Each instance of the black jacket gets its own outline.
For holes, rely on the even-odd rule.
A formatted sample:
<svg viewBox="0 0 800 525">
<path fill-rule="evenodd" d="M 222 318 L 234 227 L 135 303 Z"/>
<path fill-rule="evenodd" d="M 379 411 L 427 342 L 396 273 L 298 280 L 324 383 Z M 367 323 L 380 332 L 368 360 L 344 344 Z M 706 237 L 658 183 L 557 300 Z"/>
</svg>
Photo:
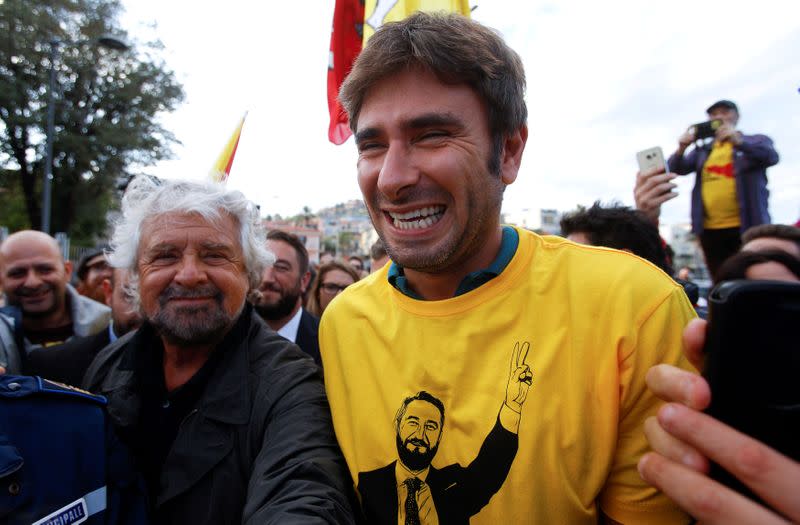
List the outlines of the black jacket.
<svg viewBox="0 0 800 525">
<path fill-rule="evenodd" d="M 349 498 L 351 485 L 344 461 L 334 436 L 328 406 L 318 368 L 296 347 L 272 331 L 249 307 L 243 314 L 248 317 L 244 343 L 225 353 L 195 407 L 183 421 L 163 467 L 155 512 L 158 521 L 171 524 L 306 523 L 349 523 L 353 521 Z M 132 337 L 142 337 L 150 331 L 140 329 L 105 348 L 92 364 L 84 381 L 85 388 L 108 397 L 108 414 L 117 428 L 123 433 L 137 423 L 140 403 L 135 374 L 129 354 Z"/>
<path fill-rule="evenodd" d="M 40 347 L 32 349 L 27 356 L 24 368 L 26 375 L 34 375 L 43 377 L 47 379 L 79 387 L 86 372 L 98 352 L 110 343 L 110 336 L 108 327 L 93 335 L 82 337 L 74 337 L 61 344 L 47 347 Z"/>
<path fill-rule="evenodd" d="M 312 357 L 317 364 L 321 366 L 321 360 L 318 335 L 319 327 L 319 318 L 311 314 L 303 308 L 297 333 L 295 343 L 304 351 Z"/>
</svg>

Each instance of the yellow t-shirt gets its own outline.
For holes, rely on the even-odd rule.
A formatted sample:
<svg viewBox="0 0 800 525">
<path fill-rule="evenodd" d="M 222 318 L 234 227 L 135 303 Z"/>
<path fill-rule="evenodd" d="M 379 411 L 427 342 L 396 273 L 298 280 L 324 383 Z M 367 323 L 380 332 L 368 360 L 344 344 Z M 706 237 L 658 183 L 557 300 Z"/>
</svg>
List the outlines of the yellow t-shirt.
<svg viewBox="0 0 800 525">
<path fill-rule="evenodd" d="M 733 143 L 727 142 L 715 142 L 703 167 L 701 177 L 702 198 L 704 207 L 704 229 L 719 229 L 739 227 L 741 223 L 735 183 L 733 159 Z"/>
<path fill-rule="evenodd" d="M 421 523 L 525 524 L 534 523 L 596 524 L 599 505 L 608 516 L 622 523 L 685 523 L 689 520 L 674 504 L 640 479 L 635 464 L 648 447 L 643 430 L 644 418 L 654 414 L 660 403 L 645 385 L 645 372 L 659 362 L 690 368 L 681 353 L 681 330 L 695 314 L 681 287 L 656 267 L 629 253 L 581 245 L 520 230 L 518 251 L 500 276 L 464 295 L 441 301 L 413 300 L 387 283 L 388 266 L 345 290 L 326 310 L 320 325 L 320 345 L 335 431 L 370 522 L 397 523 L 397 516 L 411 510 L 401 498 L 411 490 L 398 477 L 398 465 L 420 470 L 415 512 L 427 513 Z M 444 410 L 444 421 L 438 420 L 437 400 Z M 408 460 L 398 462 L 401 448 Z"/>
</svg>

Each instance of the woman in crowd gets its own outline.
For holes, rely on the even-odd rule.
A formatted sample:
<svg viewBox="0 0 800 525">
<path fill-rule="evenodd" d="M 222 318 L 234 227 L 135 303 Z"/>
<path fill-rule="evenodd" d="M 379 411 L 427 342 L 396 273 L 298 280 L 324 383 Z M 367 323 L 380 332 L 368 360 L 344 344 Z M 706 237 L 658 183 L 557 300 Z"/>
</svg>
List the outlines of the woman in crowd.
<svg viewBox="0 0 800 525">
<path fill-rule="evenodd" d="M 320 317 L 325 309 L 335 296 L 347 287 L 360 279 L 359 274 L 348 264 L 335 260 L 324 264 L 319 267 L 317 275 L 311 287 L 306 308 L 312 314 Z"/>
</svg>

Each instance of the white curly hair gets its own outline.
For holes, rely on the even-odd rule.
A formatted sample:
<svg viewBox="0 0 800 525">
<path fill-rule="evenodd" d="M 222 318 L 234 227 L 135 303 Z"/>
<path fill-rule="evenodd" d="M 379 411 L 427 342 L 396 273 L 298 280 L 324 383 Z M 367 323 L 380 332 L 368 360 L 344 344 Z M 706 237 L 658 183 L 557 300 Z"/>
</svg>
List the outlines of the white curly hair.
<svg viewBox="0 0 800 525">
<path fill-rule="evenodd" d="M 122 199 L 121 217 L 116 223 L 107 257 L 112 267 L 129 269 L 131 276 L 127 291 L 135 304 L 139 306 L 138 267 L 138 256 L 141 237 L 142 225 L 147 221 L 161 215 L 172 213 L 198 214 L 214 225 L 225 214 L 234 218 L 240 229 L 239 235 L 250 288 L 258 288 L 264 269 L 274 262 L 274 256 L 266 247 L 265 231 L 261 224 L 258 208 L 240 192 L 228 190 L 221 184 L 178 180 L 161 180 L 141 174 L 131 181 Z"/>
</svg>

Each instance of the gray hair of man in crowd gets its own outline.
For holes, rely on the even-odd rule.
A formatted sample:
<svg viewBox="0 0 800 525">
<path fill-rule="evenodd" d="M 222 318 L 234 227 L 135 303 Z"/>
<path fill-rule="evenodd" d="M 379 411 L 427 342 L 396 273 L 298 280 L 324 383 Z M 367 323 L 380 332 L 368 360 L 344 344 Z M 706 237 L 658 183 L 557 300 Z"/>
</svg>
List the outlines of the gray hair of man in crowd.
<svg viewBox="0 0 800 525">
<path fill-rule="evenodd" d="M 127 291 L 137 309 L 139 305 L 138 270 L 138 257 L 142 226 L 148 220 L 158 216 L 171 213 L 200 215 L 213 225 L 226 214 L 234 218 L 240 229 L 239 238 L 243 252 L 250 288 L 258 288 L 264 269 L 274 262 L 274 256 L 266 247 L 266 235 L 261 223 L 258 208 L 239 191 L 232 191 L 217 183 L 179 180 L 162 180 L 142 174 L 131 181 L 123 197 L 121 207 L 121 218 L 117 221 L 110 245 L 111 249 L 107 256 L 112 267 L 130 269 L 131 276 Z"/>
</svg>

